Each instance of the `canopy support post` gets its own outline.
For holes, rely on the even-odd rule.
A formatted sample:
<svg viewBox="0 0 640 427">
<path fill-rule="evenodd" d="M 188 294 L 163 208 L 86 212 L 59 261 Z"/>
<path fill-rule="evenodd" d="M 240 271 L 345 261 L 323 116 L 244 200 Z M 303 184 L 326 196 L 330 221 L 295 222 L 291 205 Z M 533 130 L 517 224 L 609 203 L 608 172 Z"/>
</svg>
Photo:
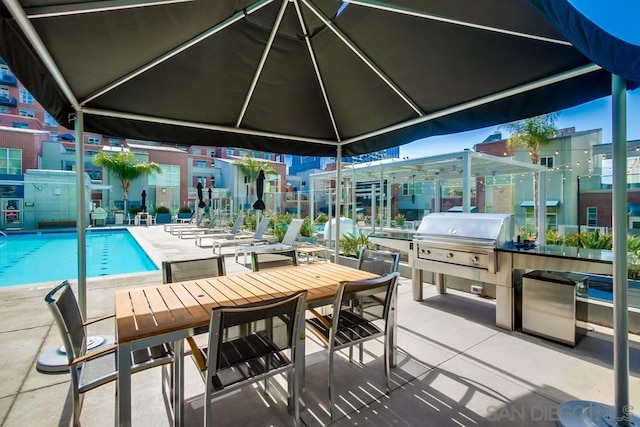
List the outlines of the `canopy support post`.
<svg viewBox="0 0 640 427">
<path fill-rule="evenodd" d="M 76 228 L 77 232 L 78 272 L 78 297 L 81 314 L 85 320 L 87 317 L 86 278 L 86 236 L 85 217 L 86 211 L 85 188 L 84 165 L 84 155 L 83 132 L 84 125 L 83 112 L 76 109 L 74 122 L 76 153 L 76 169 L 77 203 L 77 213 Z"/>
<path fill-rule="evenodd" d="M 338 144 L 337 148 L 336 165 L 336 205 L 335 219 L 336 223 L 335 230 L 335 263 L 338 264 L 339 262 L 340 240 L 341 234 L 340 220 L 341 218 L 341 205 L 342 175 L 341 171 L 342 165 L 342 146 Z"/>
<path fill-rule="evenodd" d="M 541 171 L 539 172 L 533 172 L 534 176 L 537 175 L 538 198 L 537 199 L 538 206 L 537 207 L 537 230 L 536 234 L 538 243 L 542 245 L 546 244 L 546 201 L 547 197 L 546 192 L 546 171 Z"/>
<path fill-rule="evenodd" d="M 613 210 L 613 249 L 616 254 L 627 254 L 627 218 L 626 214 L 627 196 L 627 129 L 626 116 L 627 112 L 626 103 L 626 81 L 617 75 L 612 75 L 612 100 L 613 184 L 612 206 Z M 628 426 L 629 398 L 629 352 L 628 329 L 628 306 L 627 295 L 628 289 L 627 256 L 616 256 L 613 261 L 614 333 L 614 353 L 615 399 L 616 417 L 625 420 L 620 425 Z"/>
</svg>

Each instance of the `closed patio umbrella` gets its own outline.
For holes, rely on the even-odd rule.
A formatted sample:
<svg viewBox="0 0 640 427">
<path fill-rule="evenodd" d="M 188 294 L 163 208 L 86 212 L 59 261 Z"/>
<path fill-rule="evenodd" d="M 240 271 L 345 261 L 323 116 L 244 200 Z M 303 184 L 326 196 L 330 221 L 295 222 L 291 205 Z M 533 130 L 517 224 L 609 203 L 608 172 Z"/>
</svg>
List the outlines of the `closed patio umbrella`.
<svg viewBox="0 0 640 427">
<path fill-rule="evenodd" d="M 142 212 L 146 212 L 147 209 L 146 204 L 146 191 L 147 190 L 143 189 L 141 195 L 141 210 Z"/>
<path fill-rule="evenodd" d="M 260 170 L 259 174 L 256 181 L 256 189 L 257 199 L 255 203 L 253 204 L 253 208 L 257 210 L 264 210 L 266 207 L 264 201 L 263 202 L 264 184 L 265 176 L 263 170 Z"/>
<path fill-rule="evenodd" d="M 199 208 L 204 208 L 207 206 L 206 205 L 204 201 L 203 190 L 202 191 L 203 187 L 202 184 L 199 182 L 198 181 L 197 187 L 198 207 Z"/>
</svg>

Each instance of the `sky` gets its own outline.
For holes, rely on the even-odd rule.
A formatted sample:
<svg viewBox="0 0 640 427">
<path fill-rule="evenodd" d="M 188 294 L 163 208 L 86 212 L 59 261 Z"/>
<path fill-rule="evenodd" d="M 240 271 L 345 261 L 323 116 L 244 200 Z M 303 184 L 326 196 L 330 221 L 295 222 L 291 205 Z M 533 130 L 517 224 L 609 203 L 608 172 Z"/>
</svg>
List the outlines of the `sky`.
<svg viewBox="0 0 640 427">
<path fill-rule="evenodd" d="M 591 20 L 610 33 L 629 42 L 640 45 L 640 0 L 568 0 Z M 458 151 L 468 148 L 472 149 L 474 145 L 480 143 L 495 131 L 501 131 L 504 137 L 509 133 L 497 126 L 471 131 L 449 135 L 426 138 L 400 147 L 400 157 L 416 158 Z M 601 128 L 603 132 L 603 143 L 611 143 L 611 97 L 606 97 L 573 108 L 561 111 L 556 124 L 557 128 L 575 127 L 576 131 L 581 131 Z M 627 140 L 640 139 L 640 88 L 627 92 Z"/>
</svg>

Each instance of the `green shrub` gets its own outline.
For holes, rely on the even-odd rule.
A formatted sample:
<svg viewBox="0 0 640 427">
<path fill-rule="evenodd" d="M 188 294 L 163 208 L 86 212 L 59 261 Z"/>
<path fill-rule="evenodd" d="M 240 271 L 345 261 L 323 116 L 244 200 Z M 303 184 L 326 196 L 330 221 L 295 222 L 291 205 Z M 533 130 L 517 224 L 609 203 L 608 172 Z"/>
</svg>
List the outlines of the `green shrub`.
<svg viewBox="0 0 640 427">
<path fill-rule="evenodd" d="M 170 209 L 168 207 L 164 206 L 159 206 L 155 208 L 155 213 L 161 213 L 165 214 L 167 213 L 171 213 Z"/>
<path fill-rule="evenodd" d="M 395 221 L 396 225 L 401 227 L 404 224 L 405 220 L 405 216 L 402 214 L 400 213 L 395 216 Z"/>
<path fill-rule="evenodd" d="M 373 248 L 373 245 L 368 236 L 369 235 L 361 234 L 357 236 L 352 233 L 346 233 L 341 240 L 341 244 L 343 252 L 343 255 L 348 256 L 358 257 L 360 252 L 361 248 L 365 247 L 368 248 Z"/>
<path fill-rule="evenodd" d="M 316 217 L 315 222 L 317 224 L 325 224 L 328 220 L 328 219 L 327 215 L 323 214 L 321 214 Z"/>
<path fill-rule="evenodd" d="M 313 237 L 313 236 L 315 232 L 315 227 L 313 223 L 310 218 L 309 216 L 305 217 L 302 223 L 300 230 L 300 235 L 304 237 Z"/>
<path fill-rule="evenodd" d="M 186 206 L 181 206 L 178 211 L 178 213 L 191 213 L 192 211 L 190 207 Z"/>
</svg>

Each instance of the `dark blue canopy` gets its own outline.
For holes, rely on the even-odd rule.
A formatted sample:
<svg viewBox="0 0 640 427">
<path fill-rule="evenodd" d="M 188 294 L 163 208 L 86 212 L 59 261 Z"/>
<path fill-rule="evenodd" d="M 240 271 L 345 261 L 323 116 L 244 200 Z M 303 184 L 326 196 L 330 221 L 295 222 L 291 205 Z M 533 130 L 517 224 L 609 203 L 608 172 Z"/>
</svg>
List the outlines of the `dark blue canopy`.
<svg viewBox="0 0 640 427">
<path fill-rule="evenodd" d="M 72 129 L 73 112 L 83 110 L 85 131 L 121 137 L 172 143 L 239 147 L 294 154 L 335 156 L 337 145 L 342 145 L 342 156 L 356 155 L 408 143 L 422 138 L 500 124 L 574 106 L 611 94 L 611 72 L 621 75 L 633 89 L 640 84 L 640 47 L 621 41 L 596 26 L 565 0 L 366 0 L 345 4 L 337 0 L 233 0 L 170 2 L 126 1 L 122 5 L 58 0 L 5 0 L 0 7 L 0 54 L 19 79 L 58 122 Z"/>
</svg>

